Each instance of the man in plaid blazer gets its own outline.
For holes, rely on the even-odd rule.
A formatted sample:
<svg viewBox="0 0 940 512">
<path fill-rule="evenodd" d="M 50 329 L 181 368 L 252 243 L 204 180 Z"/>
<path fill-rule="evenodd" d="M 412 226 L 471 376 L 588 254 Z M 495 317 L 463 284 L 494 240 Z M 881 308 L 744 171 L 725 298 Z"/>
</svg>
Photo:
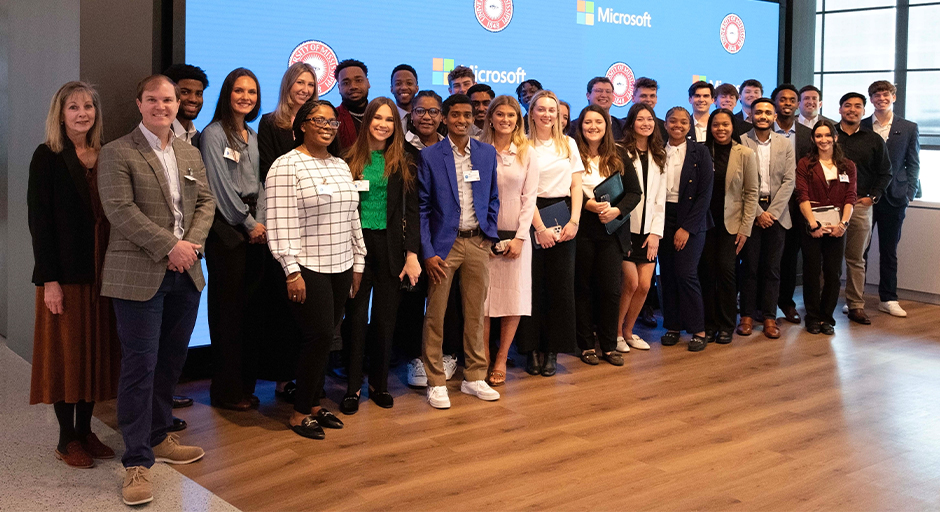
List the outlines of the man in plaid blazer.
<svg viewBox="0 0 940 512">
<path fill-rule="evenodd" d="M 189 340 L 195 323 L 201 291 L 205 284 L 199 257 L 214 216 L 215 204 L 207 183 L 204 165 L 198 150 L 173 135 L 171 128 L 179 107 L 180 89 L 164 75 L 154 75 L 139 82 L 136 99 L 143 121 L 133 132 L 106 145 L 100 153 L 98 185 L 103 208 L 112 226 L 102 277 L 102 295 L 112 298 L 122 350 L 122 364 L 116 412 L 126 447 L 122 461 L 126 469 L 123 493 L 124 502 L 131 505 L 146 503 L 153 500 L 149 468 L 157 461 L 179 464 L 194 462 L 205 454 L 201 448 L 180 445 L 175 435 L 167 433 L 172 424 L 172 393 L 185 361 Z"/>
</svg>

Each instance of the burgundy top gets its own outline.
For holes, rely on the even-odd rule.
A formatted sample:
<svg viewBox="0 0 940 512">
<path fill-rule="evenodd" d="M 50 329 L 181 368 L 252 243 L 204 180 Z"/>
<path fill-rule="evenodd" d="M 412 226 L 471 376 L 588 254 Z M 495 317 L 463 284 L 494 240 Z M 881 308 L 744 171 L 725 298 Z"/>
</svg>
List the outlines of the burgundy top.
<svg viewBox="0 0 940 512">
<path fill-rule="evenodd" d="M 810 159 L 807 155 L 798 162 L 796 170 L 796 196 L 799 203 L 810 201 L 812 207 L 825 206 L 835 206 L 841 209 L 847 204 L 854 204 L 857 198 L 856 187 L 856 166 L 851 160 L 845 159 L 843 166 L 838 169 L 839 175 L 848 174 L 848 183 L 842 181 L 838 178 L 831 181 L 826 180 L 822 165 L 818 162 L 811 164 Z"/>
</svg>

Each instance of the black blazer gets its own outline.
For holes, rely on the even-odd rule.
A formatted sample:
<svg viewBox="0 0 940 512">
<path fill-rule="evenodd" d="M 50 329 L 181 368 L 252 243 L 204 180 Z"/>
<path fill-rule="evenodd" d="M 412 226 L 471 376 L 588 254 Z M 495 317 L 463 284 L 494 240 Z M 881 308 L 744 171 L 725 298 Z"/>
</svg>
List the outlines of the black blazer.
<svg viewBox="0 0 940 512">
<path fill-rule="evenodd" d="M 809 153 L 813 149 L 812 131 L 813 130 L 799 123 L 795 118 L 794 122 L 796 126 L 796 137 L 797 137 L 795 149 L 796 150 L 795 157 L 797 162 Z"/>
<path fill-rule="evenodd" d="M 263 184 L 267 174 L 271 166 L 275 160 L 298 146 L 295 142 L 292 129 L 283 129 L 278 127 L 275 123 L 274 116 L 274 112 L 263 115 L 259 123 L 258 130 L 258 135 L 259 157 L 260 162 L 259 169 L 259 178 Z"/>
<path fill-rule="evenodd" d="M 64 284 L 85 284 L 95 282 L 96 268 L 94 238 L 95 219 L 84 169 L 71 142 L 66 141 L 66 148 L 60 153 L 55 153 L 44 144 L 39 145 L 35 151 L 30 165 L 27 194 L 28 222 L 31 235 L 35 263 L 31 281 L 38 286 L 54 281 Z"/>
<path fill-rule="evenodd" d="M 665 121 L 657 117 L 655 120 L 658 129 L 659 129 L 664 145 L 668 143 L 669 137 L 668 132 L 665 126 Z"/>
<path fill-rule="evenodd" d="M 624 169 L 621 175 L 622 185 L 625 192 L 623 198 L 614 206 L 620 209 L 621 213 L 620 218 L 628 218 L 633 210 L 640 201 L 643 192 L 631 161 L 623 147 L 618 144 L 617 149 L 620 157 L 624 164 Z M 604 226 L 600 221 L 598 214 L 591 212 L 584 207 L 589 199 L 585 196 L 582 203 L 581 222 L 579 229 L 579 235 L 583 234 L 590 237 L 604 237 L 608 235 Z M 630 253 L 632 246 L 629 219 L 614 233 L 624 254 Z"/>
<path fill-rule="evenodd" d="M 883 198 L 890 204 L 897 207 L 906 206 L 915 197 L 919 184 L 920 161 L 919 156 L 919 132 L 917 124 L 894 115 L 889 135 L 886 144 L 892 167 L 892 180 L 886 188 Z M 873 132 L 873 117 L 869 116 L 861 121 L 861 127 Z"/>
<path fill-rule="evenodd" d="M 680 174 L 679 195 L 677 206 L 677 225 L 692 234 L 696 234 L 706 231 L 714 226 L 709 207 L 711 199 L 714 181 L 714 172 L 713 163 L 707 147 L 703 144 L 688 140 L 686 144 L 686 154 Z"/>
<path fill-rule="evenodd" d="M 404 191 L 404 181 L 401 175 L 395 174 L 389 178 L 387 186 L 387 211 L 386 230 L 390 271 L 396 280 L 405 263 L 405 251 L 411 251 L 420 256 L 421 246 L 417 178 L 417 164 L 420 152 L 410 144 L 405 142 L 404 147 L 409 160 L 409 170 L 413 175 L 412 190 Z"/>
</svg>

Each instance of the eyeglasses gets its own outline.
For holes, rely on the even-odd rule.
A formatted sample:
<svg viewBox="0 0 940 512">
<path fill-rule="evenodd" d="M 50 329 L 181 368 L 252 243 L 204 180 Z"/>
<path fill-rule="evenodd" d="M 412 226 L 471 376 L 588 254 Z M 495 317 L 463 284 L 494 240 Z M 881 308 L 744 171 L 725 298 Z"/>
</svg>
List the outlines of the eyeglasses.
<svg viewBox="0 0 940 512">
<path fill-rule="evenodd" d="M 316 126 L 321 127 L 328 127 L 332 129 L 338 129 L 342 123 L 339 121 L 334 119 L 332 120 L 328 120 L 323 117 L 313 117 L 305 120 L 307 122 L 312 121 Z"/>
<path fill-rule="evenodd" d="M 422 118 L 425 114 L 429 114 L 432 117 L 436 117 L 441 114 L 441 109 L 436 108 L 426 109 L 418 107 L 412 110 L 413 117 Z"/>
</svg>

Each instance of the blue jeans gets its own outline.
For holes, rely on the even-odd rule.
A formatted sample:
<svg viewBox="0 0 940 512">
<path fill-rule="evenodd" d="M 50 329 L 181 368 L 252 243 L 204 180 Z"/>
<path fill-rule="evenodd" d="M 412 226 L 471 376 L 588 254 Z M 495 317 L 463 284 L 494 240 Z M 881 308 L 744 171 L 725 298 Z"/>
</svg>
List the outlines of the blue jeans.
<svg viewBox="0 0 940 512">
<path fill-rule="evenodd" d="M 189 342 L 197 316 L 200 294 L 188 274 L 168 271 L 154 298 L 144 301 L 112 299 L 122 351 L 121 371 L 117 400 L 117 419 L 125 444 L 125 452 L 122 459 L 124 467 L 142 466 L 150 467 L 155 463 L 152 447 L 162 443 L 172 422 L 172 395 L 186 359 Z"/>
</svg>

